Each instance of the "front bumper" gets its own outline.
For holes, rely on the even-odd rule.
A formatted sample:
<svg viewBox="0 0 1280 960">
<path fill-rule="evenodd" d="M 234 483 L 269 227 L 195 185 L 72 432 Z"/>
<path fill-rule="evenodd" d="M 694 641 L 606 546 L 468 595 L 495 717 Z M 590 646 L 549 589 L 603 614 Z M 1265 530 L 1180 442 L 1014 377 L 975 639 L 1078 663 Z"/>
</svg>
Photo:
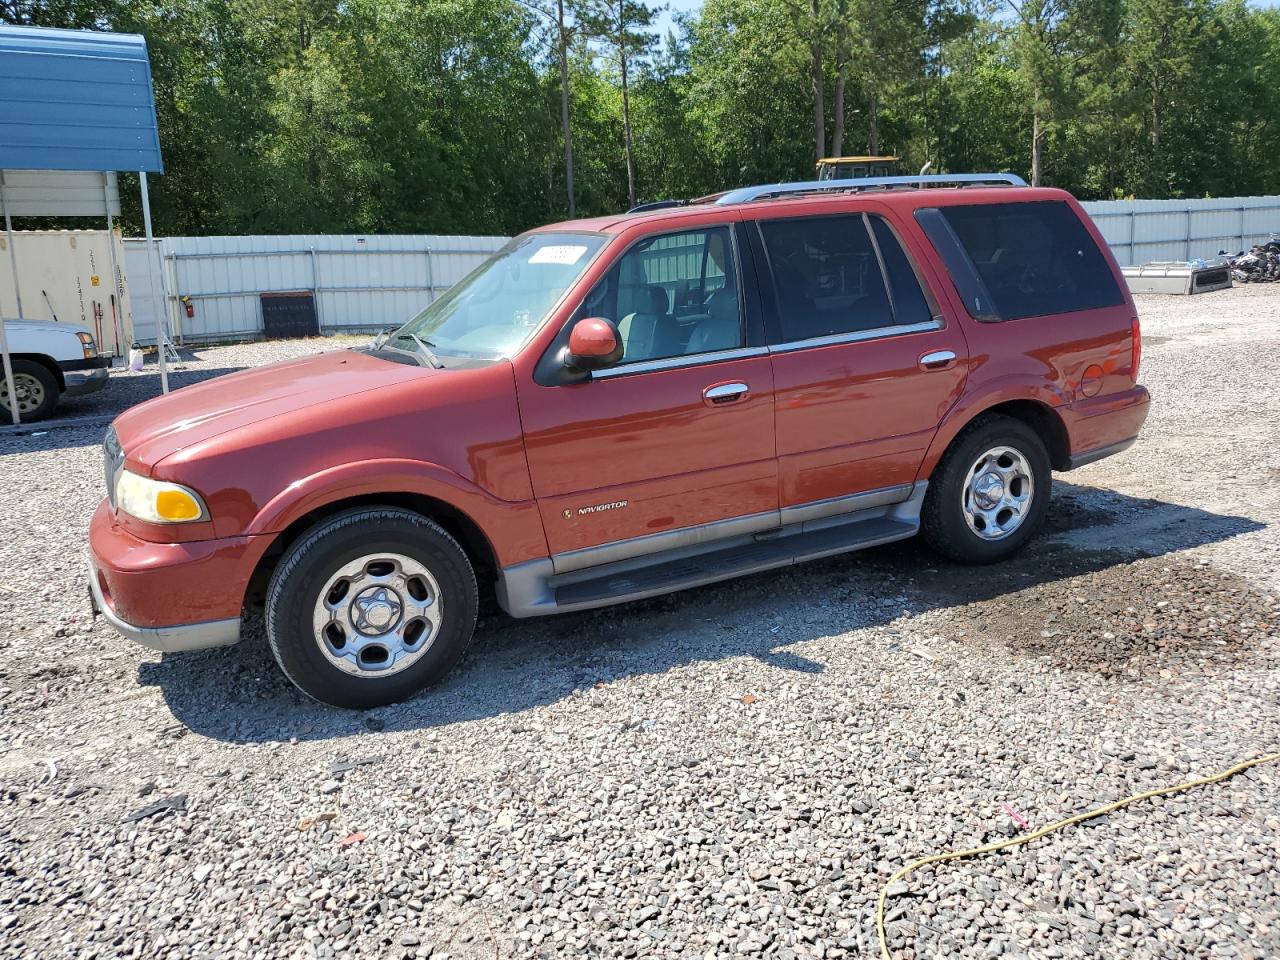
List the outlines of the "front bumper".
<svg viewBox="0 0 1280 960">
<path fill-rule="evenodd" d="M 242 537 L 183 543 L 155 543 L 137 538 L 115 522 L 108 502 L 101 503 L 90 525 L 89 587 L 92 605 L 119 633 L 148 648 L 164 652 L 177 652 L 234 644 L 240 637 L 241 609 L 249 579 L 265 544 L 262 538 Z"/>
<path fill-rule="evenodd" d="M 127 622 L 117 615 L 103 593 L 97 572 L 91 559 L 89 563 L 89 581 L 91 605 L 95 615 L 100 613 L 117 632 L 147 648 L 162 652 L 183 652 L 235 644 L 240 638 L 240 618 L 236 618 L 160 627 L 141 627 Z"/>
<path fill-rule="evenodd" d="M 107 369 L 103 368 L 91 371 L 70 373 L 64 373 L 64 379 L 66 383 L 65 395 L 71 397 L 80 396 L 97 392 L 105 387 L 109 378 Z"/>
</svg>

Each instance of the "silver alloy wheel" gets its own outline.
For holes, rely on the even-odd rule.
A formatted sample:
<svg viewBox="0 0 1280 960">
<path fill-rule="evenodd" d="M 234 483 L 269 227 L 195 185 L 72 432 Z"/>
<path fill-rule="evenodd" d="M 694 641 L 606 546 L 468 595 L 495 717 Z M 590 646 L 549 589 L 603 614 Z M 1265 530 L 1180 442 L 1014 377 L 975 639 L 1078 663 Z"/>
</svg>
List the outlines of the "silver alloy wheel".
<svg viewBox="0 0 1280 960">
<path fill-rule="evenodd" d="M 1009 536 L 1021 526 L 1029 512 L 1034 495 L 1034 478 L 1029 462 L 1022 452 L 1010 446 L 998 446 L 987 451 L 977 458 L 967 473 L 961 496 L 961 508 L 969 529 L 984 540 L 995 541 Z"/>
<path fill-rule="evenodd" d="M 14 376 L 14 387 L 19 413 L 24 415 L 36 411 L 45 401 L 45 388 L 38 378 L 30 374 L 18 372 Z M 9 400 L 6 381 L 0 376 L 0 404 L 7 409 Z"/>
<path fill-rule="evenodd" d="M 343 566 L 330 577 L 316 598 L 313 617 L 314 636 L 323 654 L 333 665 L 351 675 L 372 677 L 396 674 L 418 661 L 438 636 L 443 611 L 441 593 L 437 581 L 423 564 L 398 552 L 366 555 Z"/>
</svg>

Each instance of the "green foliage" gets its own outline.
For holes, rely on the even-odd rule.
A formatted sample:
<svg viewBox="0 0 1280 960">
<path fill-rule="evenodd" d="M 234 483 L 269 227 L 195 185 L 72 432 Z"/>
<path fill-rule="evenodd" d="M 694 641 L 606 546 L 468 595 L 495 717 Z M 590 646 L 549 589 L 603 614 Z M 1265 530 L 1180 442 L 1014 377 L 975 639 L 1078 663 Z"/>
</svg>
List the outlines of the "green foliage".
<svg viewBox="0 0 1280 960">
<path fill-rule="evenodd" d="M 636 199 L 696 197 L 746 183 L 810 178 L 817 134 L 826 150 L 895 152 L 910 170 L 929 160 L 936 171 L 1009 169 L 1028 175 L 1038 138 L 1043 180 L 1086 197 L 1226 195 L 1280 191 L 1280 12 L 1233 0 L 1008 0 L 986 8 L 977 0 L 712 0 L 660 39 L 653 28 L 656 5 L 638 0 L 565 0 L 576 208 L 582 216 L 617 212 L 629 205 L 628 139 Z M 158 233 L 351 232 L 511 233 L 565 216 L 566 187 L 556 0 L 0 0 L 0 21 L 141 32 L 150 46 L 166 168 L 151 189 Z"/>
</svg>

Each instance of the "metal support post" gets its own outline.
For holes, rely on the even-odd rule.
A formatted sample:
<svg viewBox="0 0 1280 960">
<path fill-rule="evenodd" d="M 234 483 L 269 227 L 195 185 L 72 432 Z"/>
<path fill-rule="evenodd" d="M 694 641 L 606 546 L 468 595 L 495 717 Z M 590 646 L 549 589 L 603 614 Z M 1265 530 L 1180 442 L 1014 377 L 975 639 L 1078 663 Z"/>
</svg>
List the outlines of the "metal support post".
<svg viewBox="0 0 1280 960">
<path fill-rule="evenodd" d="M 157 271 L 163 271 L 163 264 L 154 241 L 146 171 L 139 171 L 140 185 L 143 209 L 145 238 L 149 257 L 154 259 L 154 263 L 149 272 L 152 278 L 150 283 L 152 298 L 157 310 L 156 317 L 158 341 L 158 354 L 162 393 L 169 393 L 166 348 L 169 342 L 167 331 L 167 304 L 164 300 L 162 293 L 157 291 Z"/>
</svg>

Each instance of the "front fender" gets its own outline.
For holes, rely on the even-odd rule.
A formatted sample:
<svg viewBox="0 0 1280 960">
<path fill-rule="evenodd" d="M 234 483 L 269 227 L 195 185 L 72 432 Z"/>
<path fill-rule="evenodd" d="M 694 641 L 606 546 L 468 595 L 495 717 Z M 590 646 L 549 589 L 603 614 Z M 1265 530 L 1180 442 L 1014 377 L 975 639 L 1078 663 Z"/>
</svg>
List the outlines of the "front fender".
<svg viewBox="0 0 1280 960">
<path fill-rule="evenodd" d="M 294 482 L 266 503 L 258 512 L 245 532 L 251 535 L 279 533 L 310 512 L 344 501 L 373 495 L 408 494 L 429 497 L 447 503 L 470 518 L 490 542 L 500 563 L 505 566 L 549 555 L 540 517 L 534 500 L 515 502 L 502 501 L 450 470 L 432 462 L 391 458 L 359 461 L 331 467 Z"/>
<path fill-rule="evenodd" d="M 1013 401 L 1028 401 L 1038 404 L 1062 423 L 1059 409 L 1069 404 L 1072 398 L 1060 383 L 1040 379 L 1032 382 L 1020 377 L 1007 377 L 985 383 L 982 390 L 962 396 L 943 419 L 922 461 L 916 480 L 929 478 L 938 462 L 956 436 L 971 422 L 983 413 L 1001 404 Z"/>
</svg>

